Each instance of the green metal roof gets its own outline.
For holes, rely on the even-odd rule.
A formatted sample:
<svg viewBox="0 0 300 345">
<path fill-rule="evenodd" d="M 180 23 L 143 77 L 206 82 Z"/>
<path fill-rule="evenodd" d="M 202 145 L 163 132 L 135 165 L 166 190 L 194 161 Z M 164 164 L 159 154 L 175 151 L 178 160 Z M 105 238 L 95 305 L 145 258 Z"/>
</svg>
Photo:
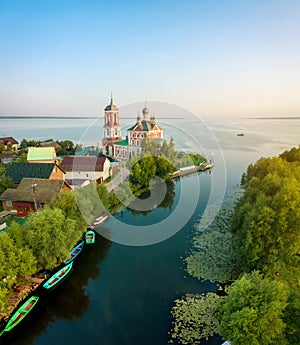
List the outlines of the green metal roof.
<svg viewBox="0 0 300 345">
<path fill-rule="evenodd" d="M 128 146 L 128 139 L 125 139 L 121 141 L 115 143 L 114 145 L 124 146 Z"/>
<path fill-rule="evenodd" d="M 29 148 L 28 149 L 28 154 L 27 159 L 28 161 L 47 160 L 54 160 L 56 157 L 55 147 L 31 147 Z"/>
<path fill-rule="evenodd" d="M 14 183 L 19 183 L 21 182 L 23 178 L 36 178 L 49 179 L 50 176 L 54 168 L 55 164 L 56 163 L 33 163 L 23 162 L 25 163 L 17 162 L 13 162 L 11 166 L 7 169 L 6 175 L 12 179 Z"/>
<path fill-rule="evenodd" d="M 129 128 L 127 129 L 130 130 L 134 130 L 138 131 L 135 127 L 141 127 L 141 129 L 139 131 L 151 131 L 154 127 L 155 126 L 156 126 L 160 129 L 161 129 L 157 124 L 153 124 L 149 121 L 147 120 L 143 120 L 142 119 L 141 124 L 136 123 L 136 124 Z"/>
</svg>

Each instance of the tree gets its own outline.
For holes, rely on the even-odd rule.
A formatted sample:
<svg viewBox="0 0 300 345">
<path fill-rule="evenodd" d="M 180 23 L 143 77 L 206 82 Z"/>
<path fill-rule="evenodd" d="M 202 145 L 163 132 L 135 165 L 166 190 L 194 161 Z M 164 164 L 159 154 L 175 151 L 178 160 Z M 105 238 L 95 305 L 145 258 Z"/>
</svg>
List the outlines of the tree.
<svg viewBox="0 0 300 345">
<path fill-rule="evenodd" d="M 200 344 L 202 339 L 207 339 L 216 333 L 219 323 L 216 314 L 217 308 L 222 298 L 214 293 L 209 293 L 205 295 L 201 294 L 193 295 L 187 294 L 180 299 L 176 300 L 171 312 L 174 319 L 173 326 L 171 333 L 171 338 L 176 339 L 181 344 Z M 169 341 L 173 343 L 173 340 Z"/>
<path fill-rule="evenodd" d="M 169 173 L 171 173 L 175 171 L 176 170 L 173 164 L 167 159 L 163 157 L 158 157 L 155 159 L 156 171 L 156 175 L 164 179 L 170 179 Z"/>
<path fill-rule="evenodd" d="M 37 266 L 39 270 L 44 269 L 53 269 L 64 261 L 69 257 L 69 252 L 72 247 L 78 240 L 78 234 L 75 234 L 79 231 L 75 220 L 65 218 L 63 211 L 57 208 L 52 209 L 47 207 L 41 211 L 36 213 L 31 213 L 23 226 L 26 233 L 26 239 L 37 260 Z"/>
<path fill-rule="evenodd" d="M 4 176 L 0 177 L 0 196 L 6 189 L 14 187 L 13 186 L 13 180 L 9 177 Z"/>
<path fill-rule="evenodd" d="M 148 187 L 151 179 L 155 176 L 156 171 L 156 167 L 154 158 L 151 156 L 147 155 L 137 162 L 133 167 L 130 173 L 129 178 L 130 182 L 134 184 L 140 185 L 142 187 Z"/>
<path fill-rule="evenodd" d="M 287 305 L 288 291 L 285 284 L 277 280 L 264 278 L 257 270 L 250 274 L 246 274 L 232 284 L 227 290 L 228 296 L 222 301 L 218 307 L 219 316 L 221 321 L 218 330 L 222 337 L 230 340 L 232 345 L 249 344 L 253 345 L 270 344 L 285 344 L 284 335 L 284 331 L 285 325 L 283 321 L 283 312 Z"/>
<path fill-rule="evenodd" d="M 4 232 L 0 234 L 0 280 L 4 286 L 4 287 L 9 288 L 16 282 L 18 275 L 30 275 L 36 272 L 36 261 L 31 250 L 27 246 L 22 247 L 18 247 L 16 242 L 10 237 L 8 233 Z"/>
<path fill-rule="evenodd" d="M 19 157 L 18 160 L 20 162 L 27 162 L 27 156 L 25 152 L 22 152 Z"/>
<path fill-rule="evenodd" d="M 73 193 L 69 191 L 63 191 L 52 200 L 51 205 L 52 208 L 59 208 L 63 213 L 66 218 L 75 220 L 78 224 L 78 227 L 83 227 L 87 224 L 86 223 L 78 207 L 76 198 L 75 197 L 74 193 Z"/>
</svg>

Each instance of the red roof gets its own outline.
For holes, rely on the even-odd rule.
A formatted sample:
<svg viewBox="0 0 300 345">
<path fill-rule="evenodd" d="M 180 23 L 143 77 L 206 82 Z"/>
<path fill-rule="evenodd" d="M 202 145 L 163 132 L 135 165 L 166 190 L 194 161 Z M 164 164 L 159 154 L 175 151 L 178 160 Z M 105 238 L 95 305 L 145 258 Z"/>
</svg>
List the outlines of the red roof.
<svg viewBox="0 0 300 345">
<path fill-rule="evenodd" d="M 18 144 L 19 142 L 12 137 L 1 137 L 0 139 L 0 143 L 4 145 L 6 145 L 10 143 L 13 144 Z"/>
<path fill-rule="evenodd" d="M 84 171 L 88 172 L 95 171 L 99 171 L 103 172 L 104 164 L 107 158 L 105 157 L 98 157 L 78 156 L 72 157 L 65 157 L 60 165 L 60 168 L 64 170 L 66 172 L 71 172 Z"/>
</svg>

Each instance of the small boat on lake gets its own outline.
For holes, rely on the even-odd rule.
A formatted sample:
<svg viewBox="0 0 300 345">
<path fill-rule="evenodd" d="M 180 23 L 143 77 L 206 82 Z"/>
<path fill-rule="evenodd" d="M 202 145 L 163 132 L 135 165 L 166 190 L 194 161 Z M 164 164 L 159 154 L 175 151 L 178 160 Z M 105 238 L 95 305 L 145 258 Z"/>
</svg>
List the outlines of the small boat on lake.
<svg viewBox="0 0 300 345">
<path fill-rule="evenodd" d="M 33 308 L 36 304 L 39 298 L 40 297 L 34 296 L 33 296 L 23 303 L 21 307 L 18 308 L 18 309 L 12 316 L 9 320 L 5 328 L 0 334 L 0 337 L 4 332 L 9 331 L 12 329 L 23 320 L 23 319 Z"/>
<path fill-rule="evenodd" d="M 70 253 L 70 258 L 63 263 L 66 264 L 67 264 L 71 262 L 79 255 L 82 250 L 84 245 L 84 241 L 81 241 L 78 245 L 73 248 Z"/>
<path fill-rule="evenodd" d="M 94 223 L 93 221 L 93 226 L 98 226 L 107 220 L 109 217 L 107 214 L 105 214 L 95 219 Z"/>
<path fill-rule="evenodd" d="M 59 283 L 70 271 L 72 267 L 73 263 L 72 260 L 70 263 L 65 266 L 48 279 L 43 285 L 44 288 L 49 289 L 53 287 Z"/>
<path fill-rule="evenodd" d="M 91 244 L 95 243 L 95 232 L 92 230 L 88 230 L 85 235 L 85 240 L 86 244 Z"/>
</svg>

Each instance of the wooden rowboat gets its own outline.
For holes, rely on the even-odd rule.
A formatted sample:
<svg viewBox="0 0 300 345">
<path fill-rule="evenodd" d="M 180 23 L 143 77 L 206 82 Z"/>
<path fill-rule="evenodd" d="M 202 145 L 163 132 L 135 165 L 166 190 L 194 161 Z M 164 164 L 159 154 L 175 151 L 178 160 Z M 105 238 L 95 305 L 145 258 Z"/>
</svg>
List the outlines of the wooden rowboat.
<svg viewBox="0 0 300 345">
<path fill-rule="evenodd" d="M 86 232 L 85 236 L 85 240 L 86 244 L 91 244 L 95 243 L 95 232 L 91 230 L 90 230 Z"/>
<path fill-rule="evenodd" d="M 79 255 L 82 250 L 84 245 L 84 241 L 81 241 L 78 245 L 73 248 L 70 253 L 70 258 L 63 263 L 66 264 L 67 264 L 71 262 Z"/>
<path fill-rule="evenodd" d="M 93 221 L 93 226 L 96 226 L 94 227 L 98 226 L 107 220 L 110 217 L 106 214 L 103 215 L 95 219 L 94 223 Z"/>
<path fill-rule="evenodd" d="M 9 331 L 12 329 L 23 320 L 23 319 L 33 308 L 36 304 L 39 298 L 40 297 L 34 296 L 32 296 L 22 304 L 22 306 L 18 308 L 18 309 L 12 316 L 9 320 L 5 328 L 0 334 L 0 337 L 4 332 Z"/>
<path fill-rule="evenodd" d="M 49 289 L 53 287 L 59 283 L 70 271 L 72 267 L 73 263 L 74 262 L 70 262 L 69 264 L 65 266 L 48 279 L 43 285 L 44 288 Z"/>
</svg>

